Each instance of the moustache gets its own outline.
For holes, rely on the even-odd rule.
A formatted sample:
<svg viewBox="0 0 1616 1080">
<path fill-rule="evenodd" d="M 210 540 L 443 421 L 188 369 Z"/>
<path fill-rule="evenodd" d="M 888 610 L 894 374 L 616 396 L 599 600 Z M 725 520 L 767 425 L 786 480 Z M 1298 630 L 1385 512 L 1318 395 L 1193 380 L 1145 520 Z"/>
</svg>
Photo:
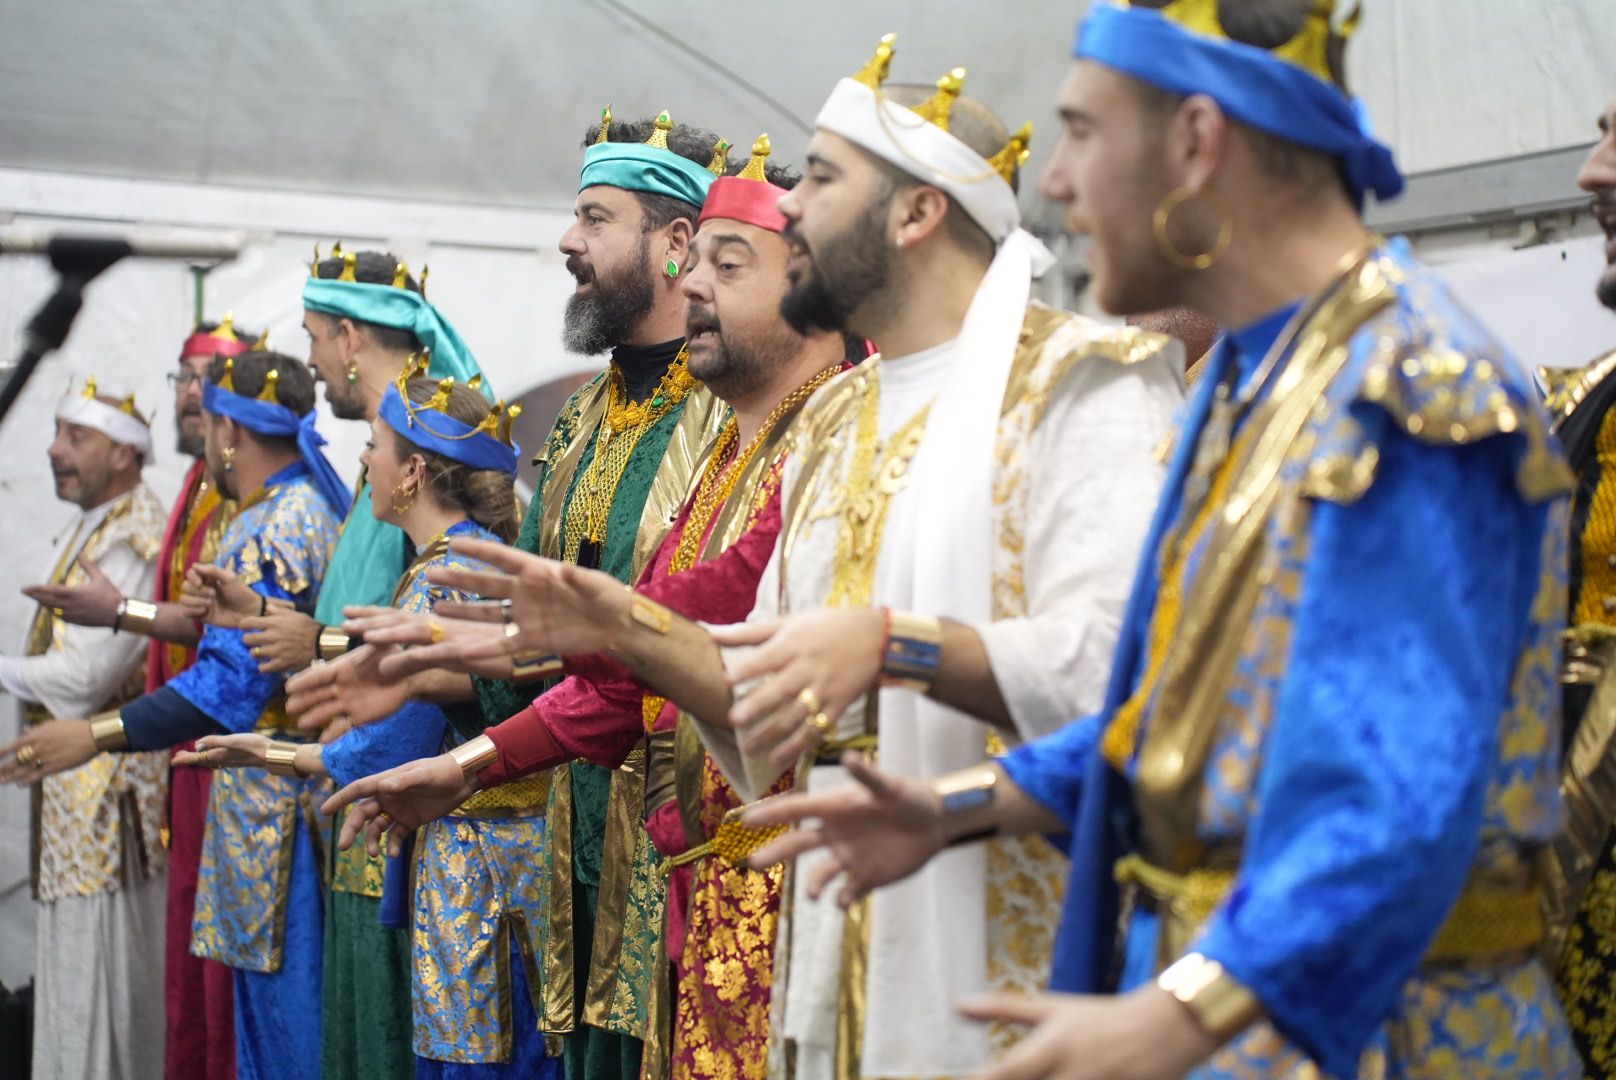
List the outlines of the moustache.
<svg viewBox="0 0 1616 1080">
<path fill-rule="evenodd" d="M 592 269 L 577 255 L 569 255 L 565 262 L 565 268 L 575 279 L 580 285 L 593 280 L 594 276 Z"/>
<path fill-rule="evenodd" d="M 708 309 L 692 305 L 687 309 L 686 330 L 686 338 L 690 339 L 707 332 L 721 333 L 721 324 L 717 317 Z"/>
</svg>

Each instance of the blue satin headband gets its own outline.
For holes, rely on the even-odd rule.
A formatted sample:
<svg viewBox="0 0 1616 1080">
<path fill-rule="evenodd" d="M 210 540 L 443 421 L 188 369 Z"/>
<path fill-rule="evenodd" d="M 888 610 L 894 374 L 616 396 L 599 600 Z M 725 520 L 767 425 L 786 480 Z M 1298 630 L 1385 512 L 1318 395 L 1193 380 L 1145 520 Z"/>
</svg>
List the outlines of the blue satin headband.
<svg viewBox="0 0 1616 1080">
<path fill-rule="evenodd" d="M 230 418 L 255 433 L 272 437 L 295 438 L 301 455 L 312 471 L 317 488 L 339 519 L 347 515 L 352 493 L 320 450 L 327 441 L 315 428 L 316 414 L 314 409 L 301 418 L 286 406 L 241 395 L 210 382 L 205 382 L 203 389 L 203 408 L 210 413 Z"/>
<path fill-rule="evenodd" d="M 484 430 L 468 425 L 439 411 L 416 406 L 412 409 L 407 407 L 396 385 L 389 385 L 380 404 L 378 415 L 397 433 L 423 449 L 449 458 L 475 469 L 497 470 L 514 476 L 518 470 L 520 447 L 508 444 Z"/>
<path fill-rule="evenodd" d="M 641 143 L 606 142 L 593 144 L 586 149 L 580 180 L 579 191 L 598 185 L 669 196 L 700 208 L 716 176 L 704 166 L 671 151 Z"/>
<path fill-rule="evenodd" d="M 1206 94 L 1234 119 L 1279 138 L 1332 155 L 1340 164 L 1360 210 L 1366 193 L 1372 191 L 1380 202 L 1397 197 L 1405 185 L 1391 150 L 1373 137 L 1362 103 L 1306 71 L 1258 47 L 1193 33 L 1154 10 L 1120 7 L 1100 1 L 1079 26 L 1072 56 L 1092 60 L 1178 95 Z"/>
<path fill-rule="evenodd" d="M 431 354 L 428 374 L 435 378 L 452 377 L 458 382 L 467 382 L 482 372 L 473 355 L 455 330 L 423 296 L 407 289 L 372 283 L 310 278 L 304 284 L 303 301 L 306 308 L 317 312 L 412 332 Z M 492 390 L 484 380 L 484 394 L 492 398 Z"/>
</svg>

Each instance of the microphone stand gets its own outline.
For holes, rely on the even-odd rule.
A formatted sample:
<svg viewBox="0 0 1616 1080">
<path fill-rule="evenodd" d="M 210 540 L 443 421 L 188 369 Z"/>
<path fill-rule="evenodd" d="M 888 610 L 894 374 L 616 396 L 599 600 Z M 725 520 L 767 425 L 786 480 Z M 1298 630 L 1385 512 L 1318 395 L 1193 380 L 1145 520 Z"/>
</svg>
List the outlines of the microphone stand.
<svg viewBox="0 0 1616 1080">
<path fill-rule="evenodd" d="M 123 240 L 69 237 L 57 237 L 50 241 L 46 252 L 57 275 L 57 287 L 35 313 L 25 329 L 23 349 L 17 359 L 0 367 L 0 424 L 4 420 L 40 361 L 63 344 L 82 306 L 84 286 L 112 265 L 133 253 L 130 242 Z"/>
</svg>

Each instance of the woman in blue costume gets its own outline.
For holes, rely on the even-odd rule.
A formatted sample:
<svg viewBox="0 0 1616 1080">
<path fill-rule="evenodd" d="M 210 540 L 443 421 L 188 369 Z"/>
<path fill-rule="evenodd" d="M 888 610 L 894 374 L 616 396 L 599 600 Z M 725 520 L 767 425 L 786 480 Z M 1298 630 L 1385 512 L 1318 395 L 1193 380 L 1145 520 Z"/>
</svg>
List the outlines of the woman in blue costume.
<svg viewBox="0 0 1616 1080">
<path fill-rule="evenodd" d="M 305 781 L 250 769 L 223 779 L 211 789 L 191 946 L 193 953 L 235 969 L 237 1073 L 240 1080 L 316 1080 L 319 1073 L 319 1020 L 322 901 L 313 819 L 316 789 Z M 240 506 L 221 543 L 217 566 L 235 575 L 251 592 L 258 611 L 272 603 L 313 608 L 336 540 L 348 490 L 319 450 L 324 441 L 314 429 L 314 385 L 306 364 L 276 353 L 258 350 L 213 361 L 204 388 L 206 462 L 221 491 Z M 123 707 L 120 714 L 91 721 L 65 721 L 49 737 L 71 741 L 77 760 L 87 760 L 98 751 L 153 750 L 216 732 L 295 731 L 284 713 L 281 676 L 261 674 L 240 630 L 209 626 L 201 639 L 196 664 L 161 688 Z"/>
<path fill-rule="evenodd" d="M 828 848 L 811 888 L 836 888 L 844 902 L 911 872 L 947 845 L 1005 831 L 1062 834 L 1073 864 L 1050 995 L 967 1003 L 969 1017 L 1036 1025 L 991 1077 L 1383 1077 L 1556 1080 L 1583 1075 L 1537 950 L 1543 934 L 1537 859 L 1559 826 L 1557 660 L 1564 621 L 1567 470 L 1523 368 L 1407 249 L 1369 233 L 1360 216 L 1365 196 L 1395 197 L 1403 180 L 1338 80 L 1344 39 L 1328 0 L 1137 0 L 1130 8 L 1098 3 L 1080 28 L 1073 67 L 1057 99 L 1065 129 L 1042 187 L 1089 234 L 1099 303 L 1117 314 L 1184 304 L 1229 329 L 1201 377 L 1169 453 L 1169 476 L 1130 601 L 1103 709 L 986 767 L 923 782 L 848 764 L 862 784 L 824 796 L 787 796 L 745 817 L 754 828 L 818 820 L 758 853 L 757 862 Z"/>
<path fill-rule="evenodd" d="M 541 1077 L 559 1070 L 559 1060 L 547 1060 L 529 990 L 525 933 L 534 926 L 488 919 L 476 899 L 498 890 L 534 893 L 530 907 L 538 913 L 537 877 L 528 871 L 542 849 L 542 815 L 521 812 L 516 800 L 484 800 L 422 833 L 414 860 L 415 896 L 409 897 L 405 874 L 389 874 L 382 909 L 405 926 L 413 922 L 413 1007 L 418 1077 Z M 428 614 L 441 600 L 466 598 L 429 581 L 433 569 L 482 567 L 448 551 L 449 542 L 461 536 L 511 542 L 519 523 L 514 481 L 520 451 L 509 439 L 517 408 L 494 407 L 472 386 L 416 377 L 409 370 L 383 397 L 364 461 L 375 518 L 404 529 L 418 554 L 394 590 L 393 607 Z M 206 737 L 186 762 L 227 769 L 266 768 L 299 777 L 330 777 L 341 785 L 412 759 L 454 748 L 464 740 L 453 709 L 414 701 L 383 721 L 342 732 L 324 745 L 277 741 L 262 733 Z M 216 617 L 228 621 L 252 610 L 238 589 L 222 581 L 210 596 Z M 362 847 L 337 854 L 336 874 L 374 873 Z"/>
</svg>

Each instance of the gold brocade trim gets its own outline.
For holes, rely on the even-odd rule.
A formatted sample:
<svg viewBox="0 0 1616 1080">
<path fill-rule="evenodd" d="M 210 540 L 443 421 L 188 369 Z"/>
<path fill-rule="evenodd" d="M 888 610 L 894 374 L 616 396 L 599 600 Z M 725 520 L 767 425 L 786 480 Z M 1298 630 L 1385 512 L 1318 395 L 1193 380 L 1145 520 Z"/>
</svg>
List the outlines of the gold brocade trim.
<svg viewBox="0 0 1616 1080">
<path fill-rule="evenodd" d="M 1557 423 L 1563 423 L 1583 402 L 1592 391 L 1616 370 L 1616 349 L 1580 368 L 1574 369 L 1540 367 L 1536 373 L 1549 390 L 1544 401 Z"/>
<path fill-rule="evenodd" d="M 1551 846 L 1544 870 L 1548 929 L 1545 957 L 1557 968 L 1564 959 L 1566 937 L 1580 907 L 1616 817 L 1616 667 L 1606 667 L 1593 691 L 1564 760 L 1560 787 L 1566 822 Z"/>
<path fill-rule="evenodd" d="M 682 506 L 693 482 L 712 447 L 727 413 L 727 406 L 702 384 L 689 393 L 649 490 L 636 534 L 630 581 L 637 581 L 656 553 Z"/>
<path fill-rule="evenodd" d="M 221 540 L 235 511 L 234 501 L 222 499 L 217 487 L 208 477 L 205 464 L 201 464 L 194 484 L 188 493 L 184 520 L 172 552 L 170 566 L 161 569 L 167 585 L 162 599 L 171 601 L 181 595 L 186 574 L 192 565 L 199 563 L 210 564 L 216 558 Z M 165 641 L 161 646 L 167 661 L 167 674 L 179 674 L 192 662 L 193 646 Z M 203 534 L 199 545 L 197 538 L 199 530 Z M 190 556 L 194 548 L 196 557 L 193 562 Z"/>
<path fill-rule="evenodd" d="M 564 509 L 583 454 L 592 443 L 605 414 L 607 399 L 607 381 L 603 373 L 579 391 L 577 397 L 578 419 L 570 439 L 557 458 L 547 463 L 548 470 L 544 479 L 545 501 L 539 524 L 538 554 L 545 558 L 560 559 L 562 552 L 561 526 Z"/>
<path fill-rule="evenodd" d="M 546 1034 L 565 1035 L 574 1032 L 576 1011 L 574 882 L 571 838 L 574 821 L 570 765 L 553 769 L 550 800 L 546 817 L 545 851 L 550 871 L 547 886 L 547 917 L 544 924 L 542 1007 L 539 1014 L 539 1026 Z"/>
<path fill-rule="evenodd" d="M 1193 865 L 1197 806 L 1206 758 L 1218 727 L 1217 717 L 1243 646 L 1243 636 L 1228 629 L 1247 625 L 1264 585 L 1256 568 L 1266 546 L 1266 527 L 1280 494 L 1279 473 L 1329 386 L 1350 359 L 1349 340 L 1367 320 L 1394 302 L 1398 268 L 1387 259 L 1369 253 L 1352 266 L 1297 323 L 1296 346 L 1269 395 L 1251 410 L 1238 452 L 1230 455 L 1229 491 L 1212 522 L 1203 562 L 1183 601 L 1175 631 L 1165 645 L 1149 725 L 1139 746 L 1136 786 L 1146 847 L 1172 867 Z"/>
<path fill-rule="evenodd" d="M 870 923 L 869 915 L 870 899 L 866 896 L 853 903 L 844 918 L 839 977 L 835 1060 L 836 1080 L 861 1080 L 863 1037 L 867 1013 L 868 967 Z"/>
<path fill-rule="evenodd" d="M 1598 478 L 1591 492 L 1586 493 L 1586 516 L 1579 542 L 1581 581 L 1576 598 L 1577 608 L 1571 615 L 1572 625 L 1579 625 L 1616 619 L 1616 544 L 1616 409 L 1611 409 L 1600 421 L 1594 448 L 1599 467 Z"/>
<path fill-rule="evenodd" d="M 638 926 L 630 896 L 641 843 L 649 844 L 644 827 L 645 748 L 642 740 L 621 767 L 611 773 L 590 974 L 583 1007 L 583 1023 L 643 1039 L 644 1031 L 636 1024 L 625 1025 L 619 999 L 627 988 L 621 966 L 624 939 L 635 937 L 649 928 Z"/>
</svg>

